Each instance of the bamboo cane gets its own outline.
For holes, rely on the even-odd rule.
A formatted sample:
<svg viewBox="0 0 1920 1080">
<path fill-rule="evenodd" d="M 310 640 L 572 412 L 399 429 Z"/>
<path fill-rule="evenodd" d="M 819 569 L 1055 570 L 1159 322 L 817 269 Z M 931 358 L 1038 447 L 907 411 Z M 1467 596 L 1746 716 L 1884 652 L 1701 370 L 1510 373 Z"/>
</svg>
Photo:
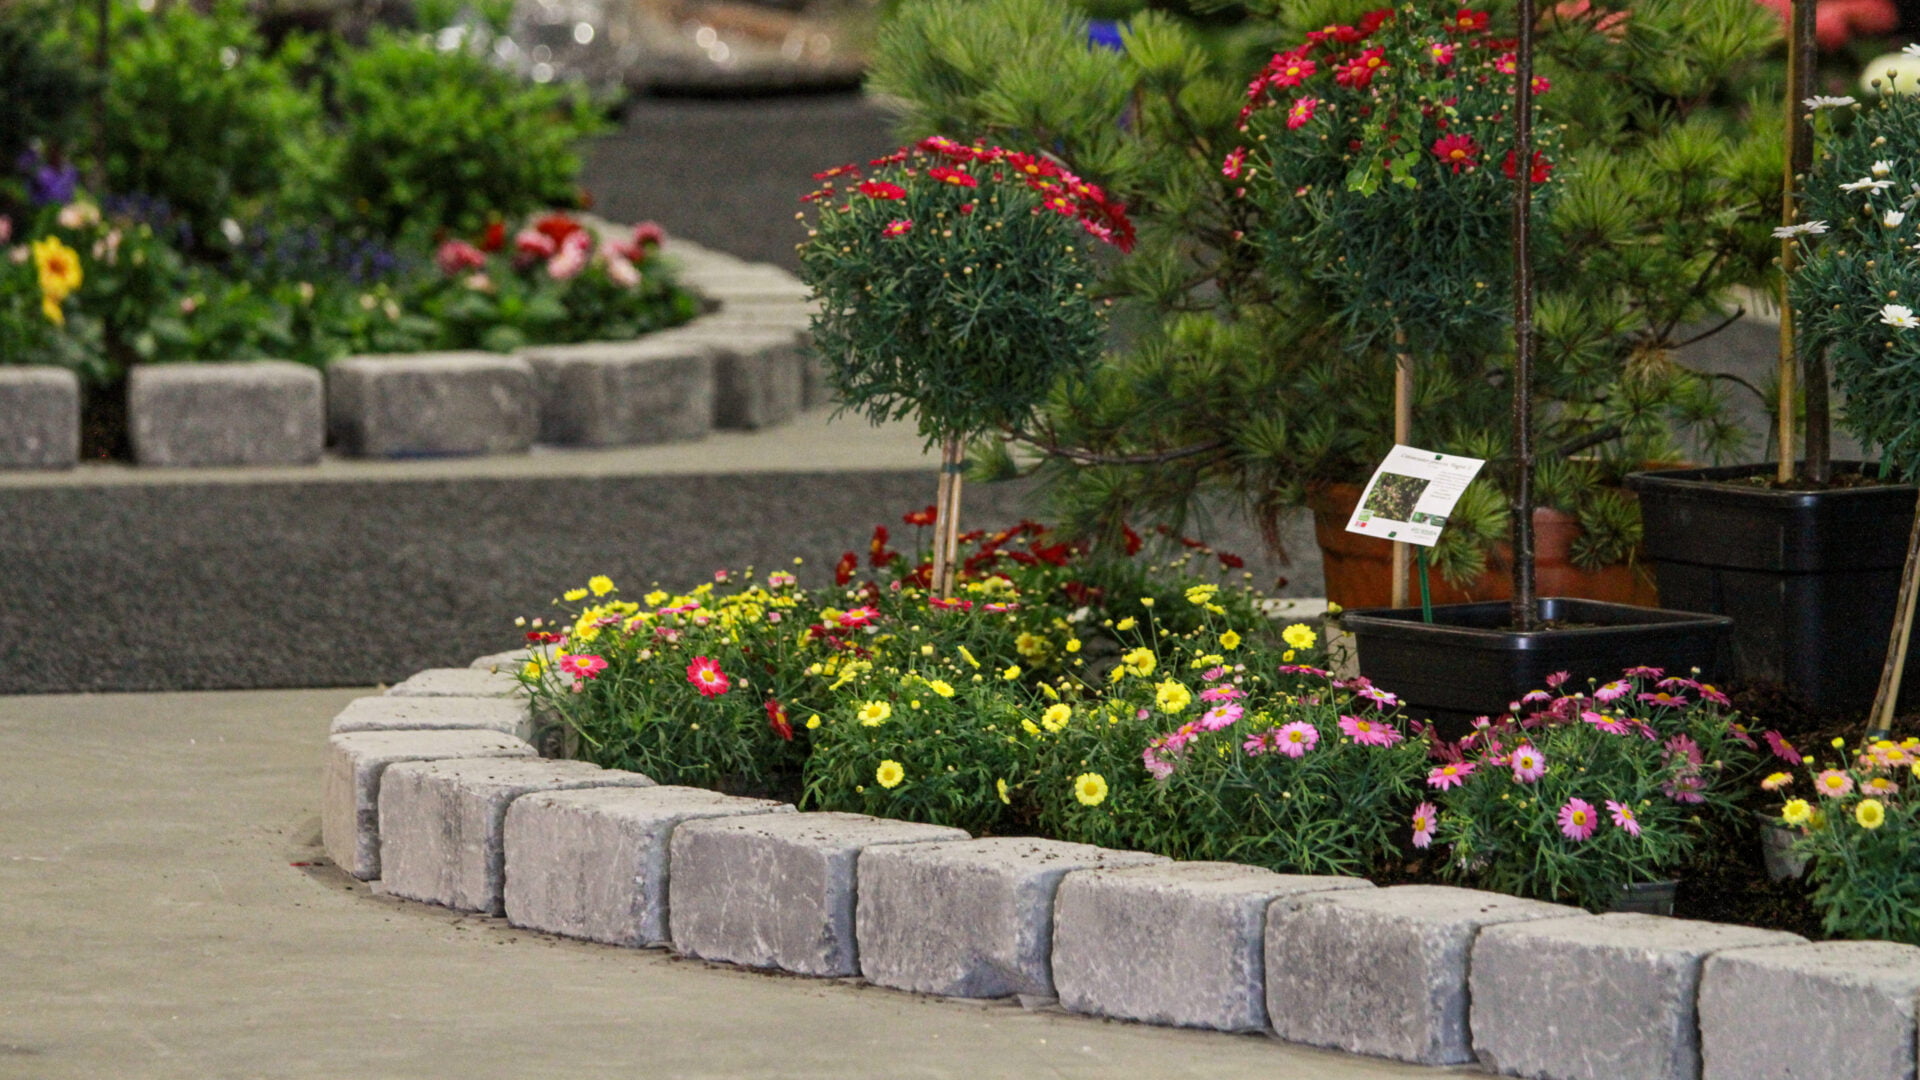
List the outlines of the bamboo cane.
<svg viewBox="0 0 1920 1080">
<path fill-rule="evenodd" d="M 1882 675 L 1867 730 L 1868 737 L 1891 732 L 1904 672 L 1904 664 L 1910 642 L 1917 600 L 1920 596 L 1920 504 L 1916 504 L 1915 522 L 1911 530 L 1887 655 L 1883 663 Z"/>
<path fill-rule="evenodd" d="M 1394 437 L 1397 445 L 1410 445 L 1413 401 L 1413 358 L 1405 351 L 1406 335 L 1404 330 L 1396 327 L 1394 339 L 1396 345 L 1394 391 Z M 1409 597 L 1408 582 L 1410 554 L 1410 545 L 1404 542 L 1394 542 L 1392 552 L 1392 579 L 1390 601 L 1391 607 L 1400 608 L 1407 606 Z"/>
</svg>

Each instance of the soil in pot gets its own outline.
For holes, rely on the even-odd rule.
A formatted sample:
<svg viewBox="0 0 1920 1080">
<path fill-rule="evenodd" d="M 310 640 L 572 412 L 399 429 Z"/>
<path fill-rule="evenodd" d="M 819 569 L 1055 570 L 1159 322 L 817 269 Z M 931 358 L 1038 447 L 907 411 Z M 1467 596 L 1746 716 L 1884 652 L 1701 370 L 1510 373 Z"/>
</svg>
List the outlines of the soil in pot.
<svg viewBox="0 0 1920 1080">
<path fill-rule="evenodd" d="M 1345 531 L 1362 489 L 1354 484 L 1332 484 L 1310 491 L 1307 504 L 1314 514 L 1315 535 L 1322 553 L 1328 600 L 1345 608 L 1382 607 L 1391 602 L 1392 542 Z M 1581 533 L 1576 517 L 1547 507 L 1534 511 L 1537 587 L 1540 594 L 1596 600 L 1642 607 L 1659 607 L 1659 593 L 1650 568 L 1636 563 L 1610 565 L 1588 571 L 1573 564 L 1570 548 Z M 1511 551 L 1502 543 L 1489 552 L 1486 569 L 1479 577 L 1463 586 L 1452 585 L 1436 569 L 1428 572 L 1430 595 L 1436 605 L 1505 599 L 1511 596 Z M 1409 597 L 1419 596 L 1417 569 L 1408 569 Z"/>
</svg>

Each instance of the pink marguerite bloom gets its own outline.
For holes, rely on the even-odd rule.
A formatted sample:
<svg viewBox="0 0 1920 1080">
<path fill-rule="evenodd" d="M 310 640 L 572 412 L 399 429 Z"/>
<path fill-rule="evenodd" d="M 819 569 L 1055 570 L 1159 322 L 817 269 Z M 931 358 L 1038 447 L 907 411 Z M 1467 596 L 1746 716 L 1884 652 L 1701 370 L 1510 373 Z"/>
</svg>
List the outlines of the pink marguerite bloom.
<svg viewBox="0 0 1920 1080">
<path fill-rule="evenodd" d="M 703 697 L 715 697 L 726 693 L 731 687 L 730 681 L 717 662 L 706 656 L 698 656 L 687 667 L 687 678 Z"/>
<path fill-rule="evenodd" d="M 1315 725 L 1302 721 L 1295 721 L 1278 728 L 1275 737 L 1275 751 L 1297 760 L 1317 747 L 1320 735 Z"/>
<path fill-rule="evenodd" d="M 1545 775 L 1547 768 L 1545 756 L 1537 749 L 1529 745 L 1523 745 L 1515 749 L 1511 757 L 1512 778 L 1517 782 L 1527 784 L 1533 783 Z"/>
<path fill-rule="evenodd" d="M 1578 841 L 1585 841 L 1592 836 L 1598 824 L 1597 814 L 1590 804 L 1576 797 L 1568 800 L 1559 810 L 1557 817 L 1561 833 L 1568 838 Z"/>
<path fill-rule="evenodd" d="M 1595 701 L 1605 704 L 1611 703 L 1631 694 L 1632 686 L 1624 680 L 1615 680 L 1599 687 L 1593 695 Z"/>
<path fill-rule="evenodd" d="M 483 269 L 487 260 L 485 253 L 470 243 L 456 239 L 449 239 L 436 250 L 435 261 L 441 271 L 450 277 L 459 275 L 465 271 Z"/>
<path fill-rule="evenodd" d="M 887 237 L 897 237 L 903 235 L 912 229 L 914 223 L 909 219 L 895 219 L 882 228 L 883 235 Z"/>
<path fill-rule="evenodd" d="M 1209 702 L 1224 702 L 1236 700 L 1245 696 L 1245 692 L 1237 687 L 1225 684 L 1207 687 L 1198 695 L 1201 700 Z"/>
<path fill-rule="evenodd" d="M 1640 835 L 1640 826 L 1634 811 L 1628 805 L 1612 800 L 1606 800 L 1606 806 L 1610 813 L 1613 824 L 1637 839 Z"/>
<path fill-rule="evenodd" d="M 590 236 L 584 229 L 570 234 L 561 243 L 558 252 L 547 262 L 547 272 L 554 281 L 565 281 L 575 277 L 587 266 L 591 252 L 592 241 Z"/>
<path fill-rule="evenodd" d="M 1643 679 L 1658 680 L 1664 677 L 1664 669 L 1656 667 L 1642 665 L 1629 668 L 1623 672 L 1623 677 L 1629 679 Z"/>
<path fill-rule="evenodd" d="M 1776 730 L 1769 730 L 1763 733 L 1763 737 L 1773 754 L 1788 764 L 1797 766 L 1803 763 L 1804 759 L 1800 753 Z"/>
<path fill-rule="evenodd" d="M 1202 728 L 1208 731 L 1219 731 L 1239 721 L 1244 713 L 1242 706 L 1234 703 L 1224 703 L 1200 715 L 1199 722 Z"/>
<path fill-rule="evenodd" d="M 1243 751 L 1249 756 L 1257 756 L 1263 753 L 1271 752 L 1274 748 L 1273 741 L 1277 733 L 1274 729 L 1256 732 L 1245 739 L 1242 745 Z"/>
<path fill-rule="evenodd" d="M 557 665 L 562 671 L 579 679 L 587 679 L 594 678 L 608 666 L 608 662 L 598 655 L 586 654 L 570 654 L 559 658 Z"/>
<path fill-rule="evenodd" d="M 1580 720 L 1606 733 L 1618 735 L 1624 735 L 1628 733 L 1629 729 L 1628 725 L 1619 719 L 1589 710 L 1580 713 Z"/>
<path fill-rule="evenodd" d="M 1837 798 L 1852 793 L 1855 781 L 1846 772 L 1836 769 L 1830 769 L 1820 772 L 1815 779 L 1815 788 L 1822 797 Z"/>
<path fill-rule="evenodd" d="M 1663 792 L 1674 801 L 1685 804 L 1699 804 L 1705 801 L 1706 779 L 1696 771 L 1688 769 L 1677 774 L 1668 782 L 1662 785 Z"/>
<path fill-rule="evenodd" d="M 1670 707 L 1675 708 L 1684 707 L 1689 703 L 1687 699 L 1663 690 L 1656 693 L 1642 693 L 1637 696 L 1637 700 L 1660 707 Z"/>
<path fill-rule="evenodd" d="M 1390 725 L 1376 720 L 1369 720 L 1343 714 L 1339 719 L 1339 727 L 1356 745 L 1379 746 L 1384 747 L 1391 746 L 1401 741 L 1402 735 Z"/>
<path fill-rule="evenodd" d="M 640 272 L 629 259 L 618 253 L 606 252 L 603 259 L 604 267 L 609 279 L 623 288 L 630 289 L 637 287 L 643 279 Z"/>
<path fill-rule="evenodd" d="M 552 257 L 559 252 L 559 243 L 553 237 L 536 229 L 528 228 L 517 234 L 515 238 L 515 249 L 522 255 L 543 259 Z"/>
<path fill-rule="evenodd" d="M 864 627 L 872 624 L 879 615 L 878 610 L 870 605 L 863 605 L 841 613 L 836 621 L 839 626 L 846 628 Z"/>
<path fill-rule="evenodd" d="M 1433 839 L 1437 823 L 1437 809 L 1432 803 L 1423 801 L 1415 809 L 1412 820 L 1413 832 L 1412 841 L 1416 848 L 1425 849 L 1429 847 Z"/>
<path fill-rule="evenodd" d="M 1459 762 L 1437 766 L 1430 770 L 1427 779 L 1428 785 L 1444 791 L 1464 784 L 1476 767 L 1471 763 Z"/>
<path fill-rule="evenodd" d="M 1548 675 L 1545 680 L 1549 688 L 1557 689 L 1568 681 L 1571 676 L 1571 672 L 1566 670 L 1561 670 Z"/>
</svg>

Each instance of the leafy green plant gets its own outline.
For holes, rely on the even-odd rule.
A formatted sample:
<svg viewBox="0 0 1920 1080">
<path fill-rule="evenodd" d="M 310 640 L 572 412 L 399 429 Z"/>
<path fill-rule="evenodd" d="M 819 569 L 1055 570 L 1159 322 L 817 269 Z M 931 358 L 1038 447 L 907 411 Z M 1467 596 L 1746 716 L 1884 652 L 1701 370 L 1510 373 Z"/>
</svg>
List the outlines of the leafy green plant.
<svg viewBox="0 0 1920 1080">
<path fill-rule="evenodd" d="M 1775 820 L 1796 833 L 1795 852 L 1810 858 L 1811 902 L 1821 915 L 1824 932 L 1836 937 L 1882 939 L 1920 945 L 1920 804 L 1901 796 L 1901 785 L 1920 781 L 1920 739 L 1909 738 L 1898 744 L 1886 739 L 1860 744 L 1849 756 L 1844 739 L 1834 739 L 1833 756 L 1822 762 L 1789 749 L 1787 756 L 1805 768 L 1811 796 L 1787 798 Z M 1794 796 L 1795 775 L 1778 771 L 1761 782 L 1765 789 Z"/>
<path fill-rule="evenodd" d="M 53 35 L 55 5 L 42 2 L 14 2 L 0 8 L 0 70 L 8 73 L 0 86 L 0 114 L 10 118 L 0 132 L 0 168 L 11 164 L 36 144 L 73 149 L 83 136 L 83 109 L 94 91 L 94 80 L 77 48 Z"/>
</svg>

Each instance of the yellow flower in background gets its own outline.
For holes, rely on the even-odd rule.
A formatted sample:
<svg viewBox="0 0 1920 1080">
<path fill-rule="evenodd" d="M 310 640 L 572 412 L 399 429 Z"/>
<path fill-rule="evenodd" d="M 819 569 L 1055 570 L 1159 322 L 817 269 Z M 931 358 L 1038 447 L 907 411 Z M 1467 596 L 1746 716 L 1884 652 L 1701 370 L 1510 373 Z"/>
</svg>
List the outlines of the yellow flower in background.
<svg viewBox="0 0 1920 1080">
<path fill-rule="evenodd" d="M 1051 700 L 1056 701 L 1060 700 L 1059 694 L 1050 683 L 1041 682 L 1039 685 L 1042 692 Z"/>
<path fill-rule="evenodd" d="M 1157 666 L 1157 660 L 1152 650 L 1139 646 L 1123 655 L 1121 663 L 1126 672 L 1142 678 L 1150 676 Z"/>
<path fill-rule="evenodd" d="M 1292 649 L 1310 649 L 1317 643 L 1317 636 L 1314 631 L 1304 624 L 1293 624 L 1283 630 L 1282 639 Z"/>
<path fill-rule="evenodd" d="M 1219 643 L 1224 651 L 1234 651 L 1242 641 L 1241 635 L 1231 629 L 1219 635 Z"/>
<path fill-rule="evenodd" d="M 1042 657 L 1049 651 L 1047 640 L 1030 632 L 1022 632 L 1016 637 L 1015 648 L 1020 655 L 1029 659 L 1037 659 Z"/>
<path fill-rule="evenodd" d="M 888 702 L 872 701 L 862 704 L 857 713 L 857 717 L 862 725 L 872 727 L 885 723 L 891 717 L 891 707 Z"/>
<path fill-rule="evenodd" d="M 647 606 L 656 608 L 664 605 L 669 598 L 669 594 L 662 590 L 656 589 L 645 594 L 642 599 Z"/>
<path fill-rule="evenodd" d="M 541 677 L 542 671 L 541 665 L 536 661 L 529 660 L 521 669 L 521 675 L 523 679 L 530 680 L 537 680 Z"/>
<path fill-rule="evenodd" d="M 56 302 L 63 301 L 80 287 L 84 279 L 78 254 L 58 238 L 52 236 L 31 243 L 32 257 L 36 267 L 39 285 L 44 298 L 50 298 Z"/>
<path fill-rule="evenodd" d="M 1070 638 L 1065 643 L 1065 651 L 1069 653 L 1078 653 L 1082 647 L 1081 641 L 1077 638 Z"/>
<path fill-rule="evenodd" d="M 812 715 L 806 722 L 805 727 L 810 730 L 817 729 L 822 723 L 820 715 Z"/>
<path fill-rule="evenodd" d="M 1078 802 L 1089 807 L 1096 806 L 1103 802 L 1109 791 L 1107 781 L 1099 773 L 1084 773 L 1074 779 L 1074 794 Z"/>
<path fill-rule="evenodd" d="M 1877 829 L 1884 824 L 1886 815 L 1884 804 L 1878 800 L 1869 798 L 1862 801 L 1855 809 L 1854 818 L 1860 826 L 1869 830 Z"/>
<path fill-rule="evenodd" d="M 1071 719 L 1072 713 L 1071 707 L 1063 703 L 1051 706 L 1042 714 L 1041 724 L 1047 731 L 1056 733 L 1065 728 Z"/>
<path fill-rule="evenodd" d="M 1022 729 L 1032 736 L 1040 736 L 1043 730 L 1030 719 L 1022 718 L 1021 723 Z"/>
<path fill-rule="evenodd" d="M 1192 693 L 1182 684 L 1171 679 L 1160 683 L 1156 688 L 1156 702 L 1162 711 L 1169 713 L 1177 713 L 1185 709 L 1192 702 Z"/>
<path fill-rule="evenodd" d="M 1017 665 L 1011 665 L 1001 672 L 1001 675 L 1004 680 L 1011 681 L 1019 678 L 1022 673 L 1021 667 Z"/>
<path fill-rule="evenodd" d="M 969 664 L 972 668 L 977 669 L 981 666 L 979 662 L 965 646 L 958 646 L 957 649 L 964 661 Z"/>
<path fill-rule="evenodd" d="M 589 579 L 588 587 L 595 596 L 603 596 L 610 592 L 615 591 L 615 587 L 611 579 L 604 575 L 597 575 Z"/>
<path fill-rule="evenodd" d="M 1783 820 L 1790 825 L 1800 826 L 1808 823 L 1812 816 L 1812 807 L 1805 799 L 1793 799 L 1784 804 L 1781 813 Z"/>
<path fill-rule="evenodd" d="M 1122 632 L 1130 631 L 1137 625 L 1137 621 L 1134 617 L 1128 616 L 1115 625 L 1115 629 Z"/>
<path fill-rule="evenodd" d="M 953 687 L 944 680 L 928 680 L 928 686 L 939 696 L 943 698 L 950 698 L 954 696 L 955 691 Z"/>
<path fill-rule="evenodd" d="M 1010 805 L 1010 797 L 1008 784 L 1004 778 L 996 779 L 996 791 L 999 798 L 1004 804 Z"/>
<path fill-rule="evenodd" d="M 1204 583 L 1187 588 L 1185 592 L 1186 599 L 1191 603 L 1197 605 L 1203 605 L 1211 601 L 1218 591 L 1218 586 L 1210 583 Z"/>
<path fill-rule="evenodd" d="M 1139 601 L 1143 607 L 1152 608 L 1155 604 L 1155 598 L 1151 597 L 1142 597 Z"/>
<path fill-rule="evenodd" d="M 565 591 L 562 597 L 565 602 L 576 602 L 586 598 L 588 591 L 583 588 L 576 588 Z"/>
<path fill-rule="evenodd" d="M 896 761 L 889 759 L 881 762 L 875 773 L 875 779 L 883 788 L 892 789 L 903 781 L 905 774 L 903 766 Z"/>
</svg>

